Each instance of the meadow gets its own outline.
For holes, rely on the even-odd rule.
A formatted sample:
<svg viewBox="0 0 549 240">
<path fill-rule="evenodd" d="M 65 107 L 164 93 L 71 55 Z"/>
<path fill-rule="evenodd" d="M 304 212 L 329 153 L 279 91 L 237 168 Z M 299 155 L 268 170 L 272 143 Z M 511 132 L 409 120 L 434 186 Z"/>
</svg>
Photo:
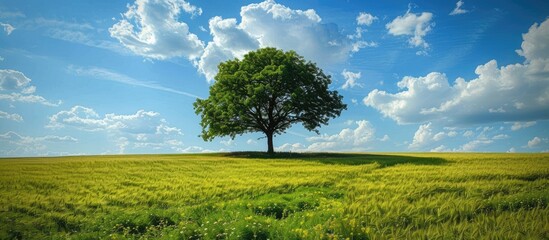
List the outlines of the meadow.
<svg viewBox="0 0 549 240">
<path fill-rule="evenodd" d="M 0 159 L 0 239 L 549 239 L 549 154 L 349 154 L 322 153 L 300 154 L 278 154 L 273 157 L 260 153 L 216 153 L 216 154 L 90 156 L 76 157 Z"/>
</svg>

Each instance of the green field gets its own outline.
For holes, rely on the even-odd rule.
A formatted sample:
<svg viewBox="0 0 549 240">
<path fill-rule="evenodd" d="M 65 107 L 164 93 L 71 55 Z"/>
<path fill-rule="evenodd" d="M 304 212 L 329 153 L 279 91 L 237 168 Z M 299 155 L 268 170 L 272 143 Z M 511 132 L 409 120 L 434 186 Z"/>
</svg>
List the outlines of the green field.
<svg viewBox="0 0 549 240">
<path fill-rule="evenodd" d="M 259 153 L 235 153 L 229 154 L 185 155 L 143 155 L 8 159 L 0 159 L 0 239 L 246 239 L 549 239 L 549 154 L 279 154 L 274 159 Z"/>
</svg>

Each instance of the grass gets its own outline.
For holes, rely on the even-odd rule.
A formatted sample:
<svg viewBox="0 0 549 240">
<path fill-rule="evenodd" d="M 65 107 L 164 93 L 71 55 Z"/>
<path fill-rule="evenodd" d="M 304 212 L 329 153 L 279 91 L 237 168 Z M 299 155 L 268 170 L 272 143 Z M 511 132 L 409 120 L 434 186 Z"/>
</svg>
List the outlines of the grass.
<svg viewBox="0 0 549 240">
<path fill-rule="evenodd" d="M 271 156 L 261 153 L 243 152 L 239 153 L 193 155 L 141 155 L 0 159 L 0 239 L 351 239 L 549 239 L 549 154 L 292 154 L 288 153 Z"/>
</svg>

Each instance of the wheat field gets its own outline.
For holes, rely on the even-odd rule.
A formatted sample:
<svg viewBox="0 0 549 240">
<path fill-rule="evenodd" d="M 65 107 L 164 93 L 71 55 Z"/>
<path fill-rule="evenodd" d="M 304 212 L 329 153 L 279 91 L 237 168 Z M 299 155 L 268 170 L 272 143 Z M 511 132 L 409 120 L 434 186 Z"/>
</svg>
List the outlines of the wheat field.
<svg viewBox="0 0 549 240">
<path fill-rule="evenodd" d="M 296 154 L 284 153 L 271 156 L 260 153 L 217 153 L 213 154 L 92 156 L 72 157 L 0 159 L 0 239 L 549 239 L 549 154 L 450 154 L 418 153 L 346 154 L 324 153 Z"/>
</svg>

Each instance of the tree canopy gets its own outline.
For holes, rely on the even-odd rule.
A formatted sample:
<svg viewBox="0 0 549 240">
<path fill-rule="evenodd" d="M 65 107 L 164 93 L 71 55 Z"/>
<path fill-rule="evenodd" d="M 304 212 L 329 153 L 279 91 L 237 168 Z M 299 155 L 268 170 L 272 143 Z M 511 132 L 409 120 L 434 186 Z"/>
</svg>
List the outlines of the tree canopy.
<svg viewBox="0 0 549 240">
<path fill-rule="evenodd" d="M 268 140 L 268 153 L 274 153 L 273 136 L 282 134 L 295 123 L 301 123 L 306 130 L 318 132 L 318 127 L 328 124 L 329 119 L 339 116 L 346 107 L 337 91 L 330 91 L 329 86 L 331 82 L 330 76 L 323 73 L 322 69 L 318 68 L 315 63 L 308 61 L 293 51 L 284 51 L 274 48 L 263 48 L 258 50 L 247 53 L 242 60 L 236 59 L 220 63 L 218 67 L 219 71 L 215 77 L 215 83 L 210 86 L 210 96 L 205 99 L 197 99 L 193 106 L 197 115 L 201 115 L 202 137 L 205 141 L 210 141 L 219 136 L 228 136 L 234 139 L 235 136 L 250 132 L 263 132 Z"/>
</svg>

